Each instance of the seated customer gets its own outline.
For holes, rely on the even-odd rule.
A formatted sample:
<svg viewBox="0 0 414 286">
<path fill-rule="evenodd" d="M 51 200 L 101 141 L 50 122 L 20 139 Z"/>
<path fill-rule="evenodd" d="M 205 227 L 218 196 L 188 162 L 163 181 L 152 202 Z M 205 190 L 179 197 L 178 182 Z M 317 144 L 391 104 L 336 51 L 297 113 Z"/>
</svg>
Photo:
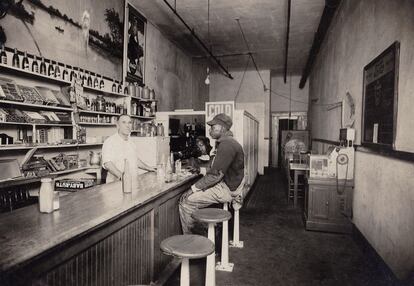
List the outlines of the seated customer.
<svg viewBox="0 0 414 286">
<path fill-rule="evenodd" d="M 214 159 L 211 167 L 202 178 L 193 185 L 190 190 L 182 195 L 179 206 L 180 218 L 184 235 L 192 233 L 195 222 L 191 214 L 198 209 L 207 207 L 213 204 L 220 203 L 231 202 L 233 198 L 231 193 L 237 190 L 244 177 L 244 153 L 242 147 L 234 138 L 230 129 L 232 125 L 232 119 L 228 116 L 224 114 L 218 114 L 210 121 L 206 123 L 211 126 L 210 131 L 211 137 L 217 140 L 217 153 Z"/>
</svg>

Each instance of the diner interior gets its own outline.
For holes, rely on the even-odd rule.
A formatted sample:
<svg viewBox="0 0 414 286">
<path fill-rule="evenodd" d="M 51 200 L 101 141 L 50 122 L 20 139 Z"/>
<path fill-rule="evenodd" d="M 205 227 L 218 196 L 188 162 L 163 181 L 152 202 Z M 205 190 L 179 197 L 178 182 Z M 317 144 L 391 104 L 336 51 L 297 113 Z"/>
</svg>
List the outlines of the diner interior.
<svg viewBox="0 0 414 286">
<path fill-rule="evenodd" d="M 238 286 L 259 285 L 306 286 L 310 285 L 395 286 L 414 285 L 414 160 L 413 112 L 414 68 L 414 0 L 121 0 L 1 0 L 0 6 L 0 285 L 197 285 Z M 221 143 L 212 138 L 208 122 L 221 112 L 232 119 L 232 137 L 244 148 L 243 180 L 228 203 L 212 205 L 193 214 L 194 220 L 209 226 L 204 235 L 185 236 L 182 231 L 179 211 L 184 195 L 205 174 L 193 166 L 199 157 L 214 155 Z M 111 183 L 102 156 L 106 139 L 120 131 L 119 119 L 123 114 L 130 119 L 129 137 L 140 159 L 155 171 L 125 169 L 120 180 Z M 201 141 L 213 148 L 205 154 L 200 149 Z"/>
</svg>

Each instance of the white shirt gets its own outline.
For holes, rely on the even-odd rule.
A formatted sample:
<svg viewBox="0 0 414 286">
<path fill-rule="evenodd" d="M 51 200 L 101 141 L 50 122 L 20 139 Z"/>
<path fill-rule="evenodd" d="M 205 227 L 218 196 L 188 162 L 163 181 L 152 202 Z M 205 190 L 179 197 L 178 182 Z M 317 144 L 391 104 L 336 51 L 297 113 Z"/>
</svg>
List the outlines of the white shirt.
<svg viewBox="0 0 414 286">
<path fill-rule="evenodd" d="M 116 167 L 116 168 L 122 172 L 124 172 L 125 168 L 124 163 L 126 158 L 130 169 L 133 174 L 138 174 L 138 154 L 137 149 L 134 144 L 130 137 L 126 140 L 116 133 L 106 139 L 103 145 L 102 152 L 102 165 L 105 169 L 105 163 L 112 162 Z M 118 180 L 114 175 L 108 172 L 106 181 L 107 183 L 112 182 Z"/>
</svg>

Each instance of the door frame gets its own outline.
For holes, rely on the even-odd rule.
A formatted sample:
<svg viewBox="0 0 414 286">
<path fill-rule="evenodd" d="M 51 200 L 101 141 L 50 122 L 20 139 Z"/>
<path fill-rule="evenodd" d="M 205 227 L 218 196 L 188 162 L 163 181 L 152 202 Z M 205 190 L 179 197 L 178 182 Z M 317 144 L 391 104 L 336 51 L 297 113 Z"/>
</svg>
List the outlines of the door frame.
<svg viewBox="0 0 414 286">
<path fill-rule="evenodd" d="M 270 158 L 271 160 L 270 165 L 273 167 L 279 167 L 278 164 L 279 151 L 278 149 L 279 133 L 278 128 L 279 130 L 279 120 L 282 119 L 289 119 L 296 120 L 300 118 L 298 117 L 306 118 L 306 122 L 307 120 L 307 112 L 291 112 L 290 116 L 289 117 L 289 112 L 272 112 L 271 117 L 271 154 Z"/>
</svg>

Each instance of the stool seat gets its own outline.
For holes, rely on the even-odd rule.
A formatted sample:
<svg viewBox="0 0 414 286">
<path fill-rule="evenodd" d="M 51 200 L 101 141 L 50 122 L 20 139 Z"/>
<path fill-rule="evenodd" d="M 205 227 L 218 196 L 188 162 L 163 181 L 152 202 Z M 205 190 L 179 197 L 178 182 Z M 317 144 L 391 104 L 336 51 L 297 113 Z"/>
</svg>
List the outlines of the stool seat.
<svg viewBox="0 0 414 286">
<path fill-rule="evenodd" d="M 207 238 L 199 235 L 175 235 L 165 239 L 161 242 L 160 247 L 163 252 L 168 255 L 172 255 L 177 257 L 184 258 L 194 259 L 206 257 L 215 251 L 215 247 L 213 242 Z"/>
<path fill-rule="evenodd" d="M 201 209 L 197 210 L 192 214 L 193 218 L 199 221 L 207 223 L 216 223 L 220 222 L 227 221 L 231 218 L 231 213 L 228 211 L 222 209 L 216 208 L 203 208 L 205 209 Z"/>
</svg>

